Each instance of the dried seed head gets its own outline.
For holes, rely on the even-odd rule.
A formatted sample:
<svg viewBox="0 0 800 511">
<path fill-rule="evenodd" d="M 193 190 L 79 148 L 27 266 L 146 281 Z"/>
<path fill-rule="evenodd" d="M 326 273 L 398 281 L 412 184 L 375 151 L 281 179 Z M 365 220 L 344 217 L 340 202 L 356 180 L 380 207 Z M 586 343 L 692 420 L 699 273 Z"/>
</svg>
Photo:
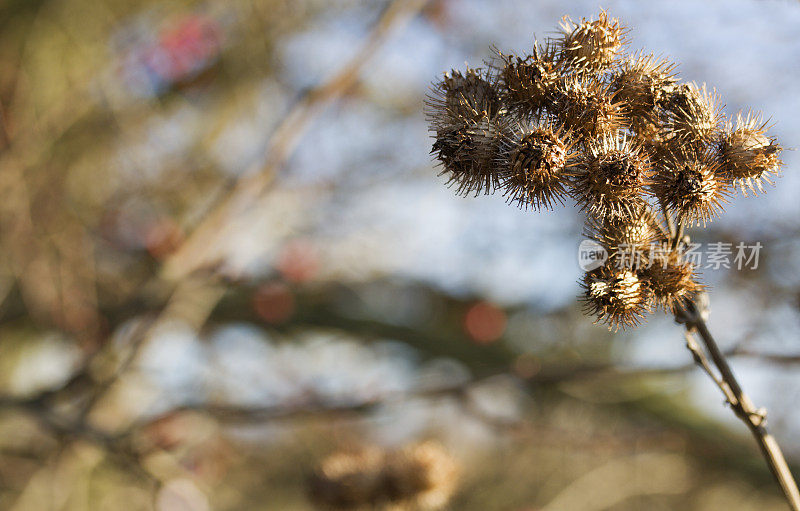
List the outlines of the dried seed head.
<svg viewBox="0 0 800 511">
<path fill-rule="evenodd" d="M 506 129 L 501 118 L 492 118 L 484 111 L 480 116 L 476 115 L 472 120 L 464 118 L 449 125 L 441 126 L 436 133 L 436 139 L 431 150 L 442 166 L 441 175 L 448 176 L 448 184 L 456 187 L 458 193 L 464 195 L 486 193 L 490 193 L 498 186 L 499 176 L 496 166 L 500 144 Z"/>
<path fill-rule="evenodd" d="M 651 209 L 643 205 L 629 218 L 612 217 L 598 218 L 590 218 L 587 222 L 584 235 L 600 243 L 611 255 L 619 255 L 625 252 L 635 251 L 647 258 L 651 244 L 659 242 L 667 237 L 662 226 L 658 222 Z"/>
<path fill-rule="evenodd" d="M 640 118 L 638 121 L 634 119 L 631 120 L 630 128 L 637 143 L 641 145 L 643 150 L 648 156 L 652 162 L 656 162 L 661 158 L 671 153 L 671 140 L 674 138 L 674 134 L 668 131 L 660 120 L 651 121 Z M 658 112 L 654 115 L 658 118 Z"/>
<path fill-rule="evenodd" d="M 393 503 L 410 505 L 417 509 L 433 510 L 445 507 L 455 491 L 458 477 L 458 466 L 454 459 L 437 443 L 430 441 L 408 447 L 399 451 L 389 454 L 384 471 L 384 476 L 387 500 Z"/>
<path fill-rule="evenodd" d="M 579 24 L 574 23 L 567 16 L 563 19 L 561 24 L 564 34 L 561 40 L 562 46 L 562 60 L 566 63 L 577 68 L 597 71 L 605 69 L 611 65 L 621 50 L 624 42 L 624 29 L 617 18 L 609 19 L 605 11 L 601 11 L 598 20 L 594 21 L 583 18 Z"/>
<path fill-rule="evenodd" d="M 668 116 L 670 129 L 675 133 L 678 138 L 683 141 L 702 142 L 708 142 L 714 140 L 718 134 L 721 117 L 721 107 L 715 94 L 706 90 L 705 83 L 701 89 L 693 83 L 678 85 L 660 101 Z"/>
<path fill-rule="evenodd" d="M 756 188 L 763 192 L 763 181 L 773 184 L 769 176 L 780 174 L 781 163 L 779 156 L 782 149 L 773 137 L 766 137 L 767 126 L 766 122 L 762 122 L 759 116 L 749 114 L 745 117 L 737 116 L 736 128 L 728 127 L 727 132 L 723 137 L 720 146 L 722 170 L 726 177 L 734 181 L 746 196 L 746 187 L 755 192 Z"/>
<path fill-rule="evenodd" d="M 639 323 L 649 307 L 648 291 L 635 272 L 629 269 L 615 267 L 608 262 L 606 265 L 586 273 L 582 283 L 584 291 L 582 299 L 586 313 L 596 317 L 598 322 L 608 323 L 610 329 L 616 330 L 620 327 L 633 326 Z"/>
<path fill-rule="evenodd" d="M 637 214 L 644 201 L 641 195 L 644 186 L 649 184 L 650 167 L 648 159 L 639 146 L 624 136 L 607 136 L 588 144 L 585 152 L 572 171 L 573 185 L 573 196 L 583 209 L 601 217 L 619 217 L 627 219 Z"/>
<path fill-rule="evenodd" d="M 533 129 L 519 125 L 501 145 L 500 156 L 498 166 L 508 200 L 523 208 L 544 209 L 551 209 L 553 200 L 563 204 L 569 178 L 566 168 L 570 165 L 575 155 L 572 151 L 572 145 L 560 130 L 555 130 L 550 126 L 544 125 Z"/>
<path fill-rule="evenodd" d="M 671 311 L 703 287 L 696 282 L 693 265 L 683 261 L 680 254 L 666 255 L 653 251 L 654 243 L 660 246 L 670 237 L 653 213 L 656 202 L 660 203 L 669 222 L 676 216 L 685 224 L 704 224 L 719 215 L 734 185 L 755 191 L 780 172 L 782 150 L 759 117 L 748 115 L 722 130 L 720 102 L 705 86 L 678 83 L 672 63 L 645 53 L 623 58 L 626 30 L 603 10 L 596 21 L 583 18 L 578 24 L 564 17 L 562 37 L 535 45 L 531 55 L 505 55 L 497 51 L 488 71 L 474 69 L 446 74 L 427 102 L 429 121 L 436 140 L 433 151 L 460 194 L 489 192 L 501 187 L 508 200 L 525 208 L 548 209 L 570 194 L 588 215 L 587 233 L 611 254 L 606 266 L 588 273 L 583 282 L 588 311 L 614 328 L 637 323 L 653 301 Z"/>
<path fill-rule="evenodd" d="M 659 116 L 658 105 L 674 90 L 677 80 L 674 74 L 674 64 L 664 60 L 658 60 L 651 54 L 631 57 L 624 62 L 612 75 L 610 89 L 614 93 L 615 99 L 624 103 L 626 112 L 630 120 L 632 130 L 638 133 L 651 131 L 659 122 Z"/>
<path fill-rule="evenodd" d="M 720 214 L 729 194 L 729 182 L 720 172 L 720 167 L 711 154 L 699 156 L 688 154 L 672 155 L 661 160 L 658 169 L 653 178 L 651 189 L 654 195 L 671 211 L 675 212 L 690 223 L 704 224 Z"/>
<path fill-rule="evenodd" d="M 662 307 L 665 312 L 675 313 L 677 308 L 684 304 L 698 292 L 702 290 L 703 286 L 697 282 L 693 264 L 689 262 L 682 261 L 680 254 L 674 251 L 670 252 L 665 251 L 656 255 L 648 268 L 642 269 L 639 273 L 640 278 L 650 291 L 656 303 Z"/>
<path fill-rule="evenodd" d="M 688 140 L 681 137 L 664 125 L 657 136 L 643 143 L 654 162 L 666 161 L 672 159 L 676 155 L 681 155 L 681 157 L 689 157 L 704 158 L 708 153 L 711 148 L 705 141 L 699 140 Z"/>
<path fill-rule="evenodd" d="M 622 104 L 615 101 L 607 86 L 596 80 L 579 80 L 572 77 L 561 82 L 556 90 L 555 99 L 551 107 L 552 112 L 561 124 L 568 130 L 576 134 L 585 142 L 608 135 L 617 131 L 623 124 L 623 115 Z"/>
<path fill-rule="evenodd" d="M 434 442 L 426 442 L 407 447 L 397 451 L 386 452 L 377 448 L 366 448 L 353 452 L 338 452 L 324 459 L 308 481 L 311 500 L 327 509 L 402 508 L 433 510 L 443 507 L 455 492 L 458 476 L 458 465 L 440 445 Z"/>
<path fill-rule="evenodd" d="M 321 505 L 334 509 L 351 509 L 378 503 L 381 499 L 381 489 L 383 478 L 384 453 L 379 449 L 374 448 L 351 452 L 337 452 L 322 461 L 318 469 L 309 478 L 309 492 L 311 500 Z"/>
<path fill-rule="evenodd" d="M 504 129 L 504 122 L 500 114 L 500 103 L 496 85 L 488 74 L 478 69 L 469 69 L 463 74 L 457 71 L 446 74 L 443 80 L 434 86 L 433 92 L 426 102 L 428 120 L 436 138 L 432 151 L 443 167 L 442 174 L 448 175 L 448 185 L 456 185 L 458 194 L 491 193 L 499 181 L 494 165 Z"/>
<path fill-rule="evenodd" d="M 431 125 L 437 128 L 459 122 L 464 118 L 469 119 L 484 115 L 494 117 L 499 111 L 501 104 L 495 81 L 488 73 L 480 69 L 468 68 L 465 73 L 455 70 L 445 74 L 442 80 L 434 84 L 426 102 L 426 114 Z"/>
<path fill-rule="evenodd" d="M 499 62 L 498 72 L 503 99 L 510 111 L 522 119 L 539 118 L 543 109 L 547 107 L 552 101 L 555 89 L 561 76 L 561 72 L 556 61 L 555 50 L 547 43 L 542 49 L 535 41 L 533 54 L 523 58 L 513 55 L 505 55 L 496 51 Z"/>
</svg>

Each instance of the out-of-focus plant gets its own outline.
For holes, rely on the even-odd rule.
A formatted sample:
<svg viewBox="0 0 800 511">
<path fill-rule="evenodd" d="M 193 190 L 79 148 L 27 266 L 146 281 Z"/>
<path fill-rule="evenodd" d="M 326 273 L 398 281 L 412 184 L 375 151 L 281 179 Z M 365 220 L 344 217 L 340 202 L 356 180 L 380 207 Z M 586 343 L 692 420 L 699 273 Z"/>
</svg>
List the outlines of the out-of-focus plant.
<svg viewBox="0 0 800 511">
<path fill-rule="evenodd" d="M 309 490 L 312 500 L 322 507 L 333 509 L 417 509 L 428 510 L 439 509 L 448 503 L 455 489 L 458 476 L 458 466 L 454 459 L 437 443 L 429 441 L 392 451 L 386 451 L 379 448 L 365 448 L 350 452 L 343 451 L 334 453 L 322 461 L 316 472 L 309 478 Z"/>
</svg>

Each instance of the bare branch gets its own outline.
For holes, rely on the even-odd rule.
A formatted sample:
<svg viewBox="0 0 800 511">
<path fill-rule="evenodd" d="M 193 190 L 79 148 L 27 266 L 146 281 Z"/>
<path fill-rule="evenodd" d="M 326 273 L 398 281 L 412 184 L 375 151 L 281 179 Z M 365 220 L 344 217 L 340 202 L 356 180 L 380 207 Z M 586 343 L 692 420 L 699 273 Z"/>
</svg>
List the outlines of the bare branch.
<svg viewBox="0 0 800 511">
<path fill-rule="evenodd" d="M 700 364 L 722 390 L 735 413 L 747 426 L 753 435 L 773 475 L 780 486 L 791 508 L 796 511 L 800 510 L 800 492 L 777 442 L 766 429 L 766 410 L 756 408 L 749 397 L 745 394 L 722 352 L 708 329 L 704 320 L 693 303 L 689 303 L 685 310 L 680 313 L 681 319 L 685 320 L 688 340 L 690 332 L 696 332 L 703 342 L 720 375 L 719 379 L 714 376 L 704 355 L 700 359 Z M 687 345 L 697 360 L 699 347 L 695 345 L 698 350 L 693 350 L 687 340 Z"/>
<path fill-rule="evenodd" d="M 327 81 L 312 89 L 297 102 L 273 134 L 268 144 L 264 162 L 257 162 L 234 184 L 232 189 L 201 221 L 186 240 L 170 257 L 164 264 L 164 273 L 169 279 L 178 280 L 207 264 L 213 264 L 211 252 L 217 245 L 218 238 L 230 221 L 249 209 L 263 195 L 273 182 L 279 169 L 291 154 L 314 118 L 328 105 L 346 93 L 359 79 L 360 71 L 386 40 L 393 31 L 407 22 L 422 9 L 428 0 L 393 0 L 352 59 Z"/>
</svg>

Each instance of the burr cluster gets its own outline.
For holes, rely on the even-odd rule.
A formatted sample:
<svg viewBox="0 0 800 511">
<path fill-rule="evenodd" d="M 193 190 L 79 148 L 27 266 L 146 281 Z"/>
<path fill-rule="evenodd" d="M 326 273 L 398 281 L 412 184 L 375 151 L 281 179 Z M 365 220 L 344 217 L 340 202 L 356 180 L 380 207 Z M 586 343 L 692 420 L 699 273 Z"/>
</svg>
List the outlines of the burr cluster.
<svg viewBox="0 0 800 511">
<path fill-rule="evenodd" d="M 704 86 L 679 81 L 673 63 L 642 51 L 628 53 L 627 29 L 603 10 L 596 19 L 562 20 L 560 36 L 533 43 L 531 54 L 507 54 L 497 50 L 485 67 L 451 71 L 435 84 L 425 106 L 434 141 L 432 151 L 449 183 L 462 195 L 501 192 L 511 204 L 539 212 L 571 200 L 586 214 L 586 234 L 611 254 L 605 264 L 586 273 L 581 283 L 586 311 L 611 328 L 635 324 L 656 307 L 673 313 L 701 290 L 694 265 L 684 257 L 685 240 L 681 236 L 682 226 L 704 226 L 720 214 L 725 204 L 734 194 L 761 191 L 781 169 L 780 148 L 760 115 L 749 113 L 728 119 L 716 94 Z M 634 250 L 637 257 L 623 257 Z"/>
</svg>

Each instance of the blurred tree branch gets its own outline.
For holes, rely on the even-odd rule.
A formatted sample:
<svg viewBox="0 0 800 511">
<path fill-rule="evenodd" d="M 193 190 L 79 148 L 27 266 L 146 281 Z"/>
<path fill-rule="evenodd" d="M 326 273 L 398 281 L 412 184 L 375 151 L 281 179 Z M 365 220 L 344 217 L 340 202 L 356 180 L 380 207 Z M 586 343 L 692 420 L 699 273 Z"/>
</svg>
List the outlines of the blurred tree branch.
<svg viewBox="0 0 800 511">
<path fill-rule="evenodd" d="M 257 162 L 234 183 L 230 192 L 206 214 L 181 246 L 165 261 L 163 273 L 169 280 L 178 280 L 205 266 L 215 264 L 213 251 L 218 249 L 219 237 L 229 222 L 253 206 L 272 184 L 279 170 L 293 151 L 312 121 L 325 107 L 345 94 L 358 80 L 362 69 L 392 33 L 414 17 L 429 0 L 395 0 L 390 3 L 357 52 L 339 71 L 323 83 L 307 92 L 293 107 L 273 133 L 267 145 L 264 163 Z"/>
</svg>

